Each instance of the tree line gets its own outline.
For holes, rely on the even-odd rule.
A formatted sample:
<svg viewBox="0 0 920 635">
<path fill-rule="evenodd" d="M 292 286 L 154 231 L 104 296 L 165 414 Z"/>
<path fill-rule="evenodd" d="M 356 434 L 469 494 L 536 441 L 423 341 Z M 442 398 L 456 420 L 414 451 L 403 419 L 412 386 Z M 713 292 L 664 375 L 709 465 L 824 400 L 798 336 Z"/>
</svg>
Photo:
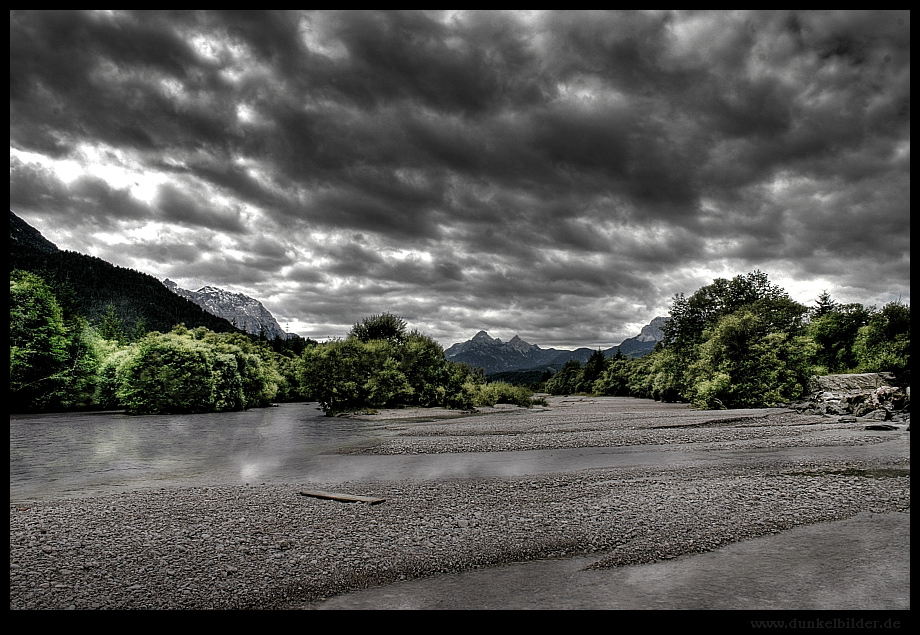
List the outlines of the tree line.
<svg viewBox="0 0 920 635">
<path fill-rule="evenodd" d="M 527 406 L 532 405 L 532 390 L 500 382 L 486 383 L 481 370 L 446 360 L 442 347 L 432 338 L 417 331 L 408 331 L 405 321 L 389 312 L 360 320 L 345 339 L 321 344 L 308 340 L 278 340 L 271 342 L 238 332 L 218 332 L 202 326 L 189 329 L 180 324 L 165 332 L 143 330 L 143 324 L 127 328 L 111 306 L 92 324 L 71 305 L 61 303 L 52 286 L 38 274 L 14 270 L 10 274 L 10 399 L 12 412 L 98 408 L 122 408 L 133 414 L 217 412 L 265 406 L 274 401 L 305 400 L 318 402 L 327 414 L 364 409 L 412 406 L 464 409 L 504 402 Z"/>
<path fill-rule="evenodd" d="M 220 333 L 201 325 L 190 329 L 180 324 L 165 332 L 145 329 L 142 321 L 127 327 L 111 306 L 91 323 L 71 302 L 61 302 L 52 285 L 34 272 L 10 272 L 10 399 L 12 412 L 121 407 L 132 413 L 173 413 L 216 412 L 265 406 L 274 401 L 316 400 L 327 413 L 408 406 L 465 409 L 499 403 L 534 404 L 530 388 L 485 379 L 481 370 L 446 360 L 442 347 L 431 336 L 409 329 L 403 319 L 388 312 L 359 320 L 346 338 L 321 344 L 308 340 L 270 342 L 230 329 Z M 910 385 L 910 306 L 895 301 L 880 309 L 855 304 L 839 304 L 823 292 L 811 308 L 794 301 L 763 272 L 757 271 L 727 280 L 718 278 L 689 296 L 675 295 L 662 342 L 647 356 L 634 360 L 619 354 L 609 359 L 596 350 L 584 365 L 573 359 L 544 383 L 542 388 L 550 394 L 588 394 L 643 397 L 664 401 L 684 401 L 706 409 L 768 406 L 798 399 L 806 393 L 810 376 L 833 373 L 889 371 L 900 385 Z"/>
<path fill-rule="evenodd" d="M 551 394 L 581 393 L 652 398 L 663 401 L 684 401 L 705 409 L 759 407 L 794 401 L 806 395 L 810 378 L 816 375 L 861 372 L 892 372 L 898 385 L 907 386 L 910 381 L 910 306 L 895 301 L 879 309 L 858 304 L 839 304 L 823 291 L 812 308 L 792 300 L 782 288 L 770 282 L 766 273 L 756 271 L 729 279 L 717 279 L 688 296 L 680 294 L 673 298 L 669 321 L 663 328 L 665 337 L 651 354 L 639 359 L 628 359 L 620 355 L 607 359 L 597 350 L 583 366 L 576 360 L 570 361 L 543 386 Z"/>
</svg>

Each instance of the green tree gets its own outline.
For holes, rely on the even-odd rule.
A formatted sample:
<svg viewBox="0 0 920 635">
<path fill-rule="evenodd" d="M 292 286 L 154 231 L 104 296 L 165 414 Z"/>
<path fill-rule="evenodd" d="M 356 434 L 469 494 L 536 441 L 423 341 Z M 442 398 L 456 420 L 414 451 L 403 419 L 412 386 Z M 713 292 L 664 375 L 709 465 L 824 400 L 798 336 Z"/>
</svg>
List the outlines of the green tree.
<svg viewBox="0 0 920 635">
<path fill-rule="evenodd" d="M 695 358 L 687 355 L 681 356 L 673 347 L 663 347 L 660 351 L 655 351 L 648 356 L 647 377 L 639 391 L 640 395 L 649 397 L 659 401 L 670 402 L 685 400 L 685 384 L 686 360 Z"/>
<path fill-rule="evenodd" d="M 839 305 L 834 301 L 826 290 L 823 290 L 816 300 L 816 304 L 811 310 L 812 317 L 816 318 L 837 310 Z"/>
<path fill-rule="evenodd" d="M 593 385 L 592 391 L 597 394 L 601 395 L 622 396 L 629 396 L 631 393 L 629 385 L 630 373 L 630 361 L 618 350 L 614 356 L 606 361 L 604 369 Z"/>
<path fill-rule="evenodd" d="M 715 279 L 712 284 L 702 287 L 688 298 L 681 294 L 674 297 L 669 319 L 662 329 L 665 336 L 664 344 L 681 354 L 702 342 L 704 332 L 713 327 L 723 317 L 743 308 L 750 308 L 764 320 L 769 330 L 793 331 L 801 328 L 806 307 L 791 300 L 784 290 L 770 282 L 766 273 L 757 270 L 747 274 L 736 276 L 731 280 Z"/>
<path fill-rule="evenodd" d="M 859 304 L 838 305 L 827 298 L 823 309 L 815 311 L 811 320 L 807 327 L 807 333 L 817 345 L 814 361 L 816 374 L 843 373 L 854 370 L 858 364 L 854 347 L 859 330 L 868 324 L 874 312 L 871 308 L 866 308 Z M 822 303 L 819 298 L 819 308 Z"/>
<path fill-rule="evenodd" d="M 11 271 L 10 276 L 10 395 L 11 407 L 15 410 L 46 409 L 58 407 L 68 365 L 68 337 L 61 308 L 49 286 L 37 275 L 20 271 Z"/>
<path fill-rule="evenodd" d="M 356 338 L 349 338 L 345 340 L 334 341 L 305 349 L 302 355 L 298 376 L 302 393 L 319 402 L 324 411 L 329 414 L 370 406 L 365 387 L 376 360 L 372 360 L 362 341 Z"/>
<path fill-rule="evenodd" d="M 10 276 L 10 405 L 12 411 L 70 409 L 91 406 L 99 359 L 91 330 L 81 316 L 64 311 L 51 287 L 37 275 L 20 271 L 11 271 Z"/>
<path fill-rule="evenodd" d="M 407 325 L 404 319 L 398 316 L 386 312 L 381 314 L 368 317 L 355 324 L 348 336 L 367 342 L 374 340 L 386 340 L 394 342 L 399 342 L 403 340 L 406 334 Z"/>
<path fill-rule="evenodd" d="M 241 408 L 261 407 L 265 406 L 276 397 L 279 387 L 284 380 L 278 369 L 278 360 L 280 356 L 273 352 L 266 342 L 241 333 L 217 333 L 203 327 L 197 327 L 189 332 L 190 337 L 208 344 L 218 353 L 228 355 L 232 358 L 234 366 L 233 373 L 239 376 L 240 388 L 242 395 Z M 218 409 L 236 409 L 231 406 Z M 229 374 L 227 381 L 231 382 Z"/>
<path fill-rule="evenodd" d="M 605 368 L 606 358 L 601 350 L 594 350 L 582 369 L 582 375 L 579 383 L 576 388 L 576 392 L 592 393 L 594 390 L 594 384 L 601 375 Z"/>
<path fill-rule="evenodd" d="M 98 380 L 98 370 L 105 353 L 105 347 L 98 336 L 82 317 L 73 316 L 65 324 L 68 333 L 67 342 L 67 356 L 66 369 L 63 375 L 63 385 L 58 401 L 60 407 L 65 410 L 84 408 L 95 405 L 96 384 Z"/>
<path fill-rule="evenodd" d="M 412 400 L 414 404 L 422 407 L 443 406 L 450 388 L 450 363 L 446 360 L 443 348 L 431 337 L 414 330 L 408 335 L 403 343 L 396 351 L 399 368 L 412 390 Z"/>
<path fill-rule="evenodd" d="M 445 389 L 445 407 L 462 410 L 470 410 L 479 405 L 486 405 L 481 402 L 481 388 L 486 382 L 481 368 L 474 368 L 462 363 L 448 362 L 448 377 Z"/>
<path fill-rule="evenodd" d="M 187 337 L 187 331 L 180 329 L 167 334 L 151 333 L 134 345 L 128 358 L 118 366 L 118 400 L 131 414 L 196 413 L 213 411 L 215 404 L 215 380 L 221 376 L 222 367 L 215 368 L 215 358 L 213 350 L 205 344 Z"/>
<path fill-rule="evenodd" d="M 306 347 L 298 363 L 297 380 L 301 394 L 318 401 L 327 414 L 369 408 L 411 406 L 440 406 L 469 409 L 493 394 L 482 391 L 484 380 L 481 373 L 462 365 L 447 361 L 441 346 L 431 338 L 416 331 L 406 333 L 404 320 L 388 314 L 366 318 L 357 324 L 347 339 Z"/>
<path fill-rule="evenodd" d="M 675 397 L 713 406 L 740 407 L 741 403 L 765 403 L 779 399 L 765 387 L 771 383 L 760 383 L 757 373 L 751 374 L 744 370 L 744 364 L 754 364 L 754 360 L 741 359 L 746 355 L 757 355 L 768 335 L 775 334 L 770 341 L 792 343 L 794 338 L 802 334 L 807 307 L 792 300 L 783 289 L 771 283 L 766 273 L 755 271 L 729 280 L 717 279 L 687 298 L 681 295 L 675 297 L 671 311 L 671 318 L 664 327 L 663 353 L 655 356 L 652 369 L 652 391 L 656 398 L 669 400 Z M 734 380 L 748 387 L 756 386 L 762 392 L 743 397 L 732 384 Z M 732 314 L 737 318 L 723 323 Z M 718 341 L 707 344 L 715 336 Z"/>
<path fill-rule="evenodd" d="M 115 341 L 122 345 L 126 339 L 122 322 L 117 316 L 113 305 L 109 304 L 104 315 L 102 316 L 102 320 L 98 330 L 100 335 L 103 339 Z"/>
<path fill-rule="evenodd" d="M 120 378 L 124 376 L 120 367 L 131 358 L 133 350 L 128 347 L 110 347 L 104 356 L 98 370 L 96 389 L 93 402 L 103 409 L 114 409 L 122 406 L 118 396 Z"/>
<path fill-rule="evenodd" d="M 582 382 L 583 374 L 582 364 L 576 359 L 571 359 L 565 363 L 561 369 L 547 381 L 545 386 L 546 392 L 555 395 L 565 395 L 575 393 Z"/>
<path fill-rule="evenodd" d="M 800 397 L 806 386 L 809 367 L 807 361 L 813 352 L 809 338 L 800 337 L 790 343 L 788 334 L 769 330 L 769 323 L 750 309 L 743 309 L 721 318 L 700 348 L 699 355 L 688 371 L 689 384 L 685 393 L 695 406 L 706 408 L 743 408 L 768 406 Z"/>
<path fill-rule="evenodd" d="M 910 306 L 897 302 L 891 302 L 870 318 L 868 324 L 860 328 L 853 347 L 860 372 L 876 372 L 885 371 L 895 373 L 898 383 L 909 386 L 910 376 Z"/>
</svg>

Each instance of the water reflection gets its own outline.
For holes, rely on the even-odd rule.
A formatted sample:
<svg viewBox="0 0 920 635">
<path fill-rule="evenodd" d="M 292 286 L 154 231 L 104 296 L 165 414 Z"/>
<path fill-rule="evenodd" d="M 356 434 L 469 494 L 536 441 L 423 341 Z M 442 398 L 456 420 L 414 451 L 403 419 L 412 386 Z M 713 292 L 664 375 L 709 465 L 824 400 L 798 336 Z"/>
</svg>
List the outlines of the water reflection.
<svg viewBox="0 0 920 635">
<path fill-rule="evenodd" d="M 345 445 L 365 441 L 385 433 L 380 424 L 324 416 L 315 403 L 299 403 L 242 412 L 188 415 L 133 416 L 117 413 L 10 415 L 10 500 L 19 501 L 99 494 L 148 487 L 187 485 L 284 482 L 308 471 L 312 457 Z"/>
</svg>

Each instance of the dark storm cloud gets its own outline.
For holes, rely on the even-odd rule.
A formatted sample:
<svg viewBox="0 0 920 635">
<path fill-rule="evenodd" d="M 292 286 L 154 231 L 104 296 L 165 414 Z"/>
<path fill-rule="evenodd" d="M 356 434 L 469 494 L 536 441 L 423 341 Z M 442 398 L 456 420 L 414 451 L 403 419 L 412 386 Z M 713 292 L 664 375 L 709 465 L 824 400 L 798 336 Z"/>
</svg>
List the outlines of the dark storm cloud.
<svg viewBox="0 0 920 635">
<path fill-rule="evenodd" d="M 175 242 L 160 241 L 148 243 L 123 245 L 120 249 L 123 256 L 137 258 L 156 263 L 167 263 L 175 271 L 181 272 L 193 265 L 196 269 L 203 256 L 209 251 L 209 247 L 204 241 L 198 242 Z M 158 275 L 166 278 L 173 273 L 165 271 L 147 271 L 152 275 Z"/>
<path fill-rule="evenodd" d="M 170 184 L 165 184 L 160 187 L 156 202 L 156 206 L 160 213 L 163 221 L 202 227 L 234 233 L 242 232 L 244 228 L 238 212 L 212 200 L 205 194 L 200 194 L 194 189 L 189 187 L 183 188 L 179 186 Z"/>
<path fill-rule="evenodd" d="M 167 16 L 160 14 L 143 14 L 116 18 L 88 12 L 32 12 L 11 15 L 10 53 L 11 57 L 11 118 L 23 118 L 28 127 L 24 130 L 18 126 L 11 127 L 11 145 L 26 149 L 41 149 L 52 142 L 61 154 L 72 150 L 74 143 L 85 137 L 120 145 L 126 143 L 147 149 L 152 144 L 154 124 L 162 122 L 174 109 L 169 100 L 150 89 L 155 77 L 169 77 L 183 82 L 198 60 L 188 43 L 168 22 Z"/>
<path fill-rule="evenodd" d="M 66 185 L 48 169 L 36 164 L 27 164 L 12 156 L 10 162 L 10 206 L 22 210 L 39 211 L 50 219 L 56 217 L 62 221 L 96 226 L 98 228 L 110 228 L 116 225 L 115 220 L 139 220 L 149 217 L 150 211 L 147 206 L 133 197 L 127 190 L 113 187 L 103 179 L 92 176 L 81 176 Z"/>
<path fill-rule="evenodd" d="M 599 341 L 665 311 L 674 292 L 689 293 L 715 276 L 772 268 L 792 284 L 820 278 L 863 302 L 882 294 L 909 295 L 910 151 L 910 13 L 846 12 L 624 12 L 12 12 L 10 27 L 11 208 L 28 218 L 56 217 L 77 237 L 81 232 L 120 231 L 155 222 L 162 248 L 136 249 L 135 257 L 163 261 L 171 276 L 252 289 L 285 299 L 280 312 L 328 328 L 351 325 L 365 311 L 405 311 L 441 337 L 468 337 L 481 328 L 517 328 L 561 342 Z M 157 179 L 144 199 L 123 180 L 114 182 L 104 168 Z M 65 179 L 49 167 L 68 160 L 85 171 Z M 189 231 L 200 234 L 194 249 L 180 249 Z"/>
</svg>

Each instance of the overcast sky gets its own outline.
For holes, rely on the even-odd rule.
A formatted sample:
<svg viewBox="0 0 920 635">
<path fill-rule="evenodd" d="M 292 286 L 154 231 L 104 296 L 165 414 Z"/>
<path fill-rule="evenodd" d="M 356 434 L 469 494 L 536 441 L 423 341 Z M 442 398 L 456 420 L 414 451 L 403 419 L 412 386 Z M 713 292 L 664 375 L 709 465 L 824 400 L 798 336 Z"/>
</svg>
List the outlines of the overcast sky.
<svg viewBox="0 0 920 635">
<path fill-rule="evenodd" d="M 290 330 L 316 339 L 343 335 L 363 316 L 389 310 L 448 346 L 484 329 L 506 341 L 516 334 L 543 347 L 612 346 L 669 309 L 673 295 L 757 269 L 809 306 L 823 289 L 840 301 L 879 305 L 910 295 L 910 12 L 768 13 L 500 13 L 10 12 L 10 208 L 60 247 L 101 257 L 192 289 L 208 284 L 256 297 Z"/>
</svg>

